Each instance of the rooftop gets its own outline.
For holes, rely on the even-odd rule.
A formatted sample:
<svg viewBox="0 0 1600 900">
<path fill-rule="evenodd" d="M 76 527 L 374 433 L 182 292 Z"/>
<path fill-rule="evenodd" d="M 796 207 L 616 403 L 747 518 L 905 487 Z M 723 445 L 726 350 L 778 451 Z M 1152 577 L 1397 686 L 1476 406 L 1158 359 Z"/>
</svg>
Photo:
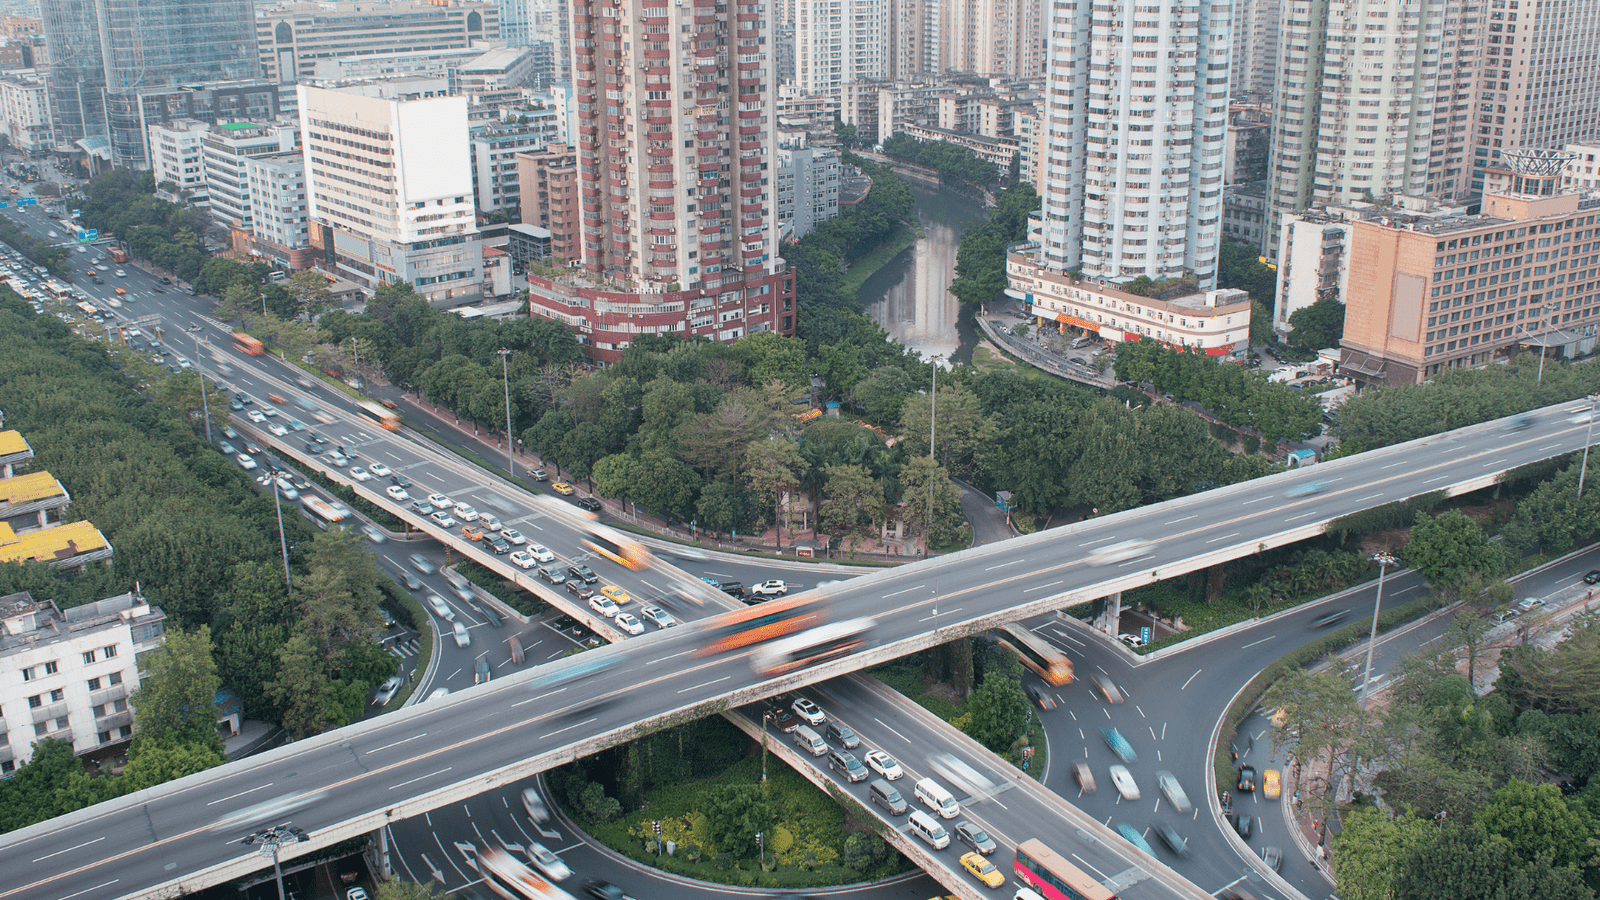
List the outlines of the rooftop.
<svg viewBox="0 0 1600 900">
<path fill-rule="evenodd" d="M 48 472 L 41 471 L 8 478 L 0 479 L 0 510 L 8 505 L 30 503 L 42 499 L 59 496 L 65 498 L 67 493 L 60 483 Z"/>
<path fill-rule="evenodd" d="M 18 535 L 6 523 L 0 522 L 0 562 L 42 562 L 60 565 L 78 564 L 111 557 L 112 548 L 95 526 L 87 521 L 79 521 Z"/>
<path fill-rule="evenodd" d="M 26 440 L 19 431 L 13 430 L 0 431 L 0 458 L 21 454 L 27 457 L 32 457 L 32 451 Z"/>
<path fill-rule="evenodd" d="M 52 600 L 36 601 L 26 591 L 0 598 L 0 619 L 5 623 L 0 629 L 0 655 L 69 639 L 75 635 L 136 622 L 155 622 L 167 618 L 161 607 L 151 607 L 142 595 L 133 592 L 62 610 Z"/>
</svg>

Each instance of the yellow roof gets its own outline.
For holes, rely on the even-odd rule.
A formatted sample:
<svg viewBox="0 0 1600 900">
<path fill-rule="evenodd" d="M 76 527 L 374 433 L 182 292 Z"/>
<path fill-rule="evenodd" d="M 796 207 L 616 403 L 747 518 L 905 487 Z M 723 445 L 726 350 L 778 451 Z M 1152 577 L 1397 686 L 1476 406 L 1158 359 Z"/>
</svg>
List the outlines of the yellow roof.
<svg viewBox="0 0 1600 900">
<path fill-rule="evenodd" d="M 66 497 L 66 492 L 57 480 L 47 472 L 38 472 L 20 475 L 10 478 L 0 479 L 0 504 L 12 503 L 19 504 L 57 496 Z"/>
<path fill-rule="evenodd" d="M 109 549 L 109 544 L 95 526 L 87 521 L 78 521 L 51 528 L 26 533 L 18 537 L 5 523 L 0 523 L 0 561 L 21 562 L 53 562 L 104 549 Z"/>
<path fill-rule="evenodd" d="M 29 452 L 31 448 L 27 444 L 20 432 L 15 430 L 0 431 L 0 456 L 4 456 L 19 453 Z"/>
</svg>

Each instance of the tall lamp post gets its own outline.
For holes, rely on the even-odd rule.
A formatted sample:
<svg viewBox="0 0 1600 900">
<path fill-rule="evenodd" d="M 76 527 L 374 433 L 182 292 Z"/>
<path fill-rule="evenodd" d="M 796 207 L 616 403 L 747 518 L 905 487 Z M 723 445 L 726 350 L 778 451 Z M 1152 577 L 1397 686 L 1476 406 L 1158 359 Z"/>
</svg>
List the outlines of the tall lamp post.
<svg viewBox="0 0 1600 900">
<path fill-rule="evenodd" d="M 1589 394 L 1587 398 L 1591 404 L 1582 463 L 1580 469 L 1580 477 L 1577 488 L 1577 499 L 1581 500 L 1585 480 L 1587 459 L 1592 438 L 1593 426 L 1597 405 L 1600 405 L 1600 394 Z"/>
<path fill-rule="evenodd" d="M 195 345 L 195 369 L 200 378 L 202 401 L 206 435 L 208 444 L 212 442 L 211 427 L 205 378 L 203 373 L 200 349 L 200 326 L 196 324 L 189 326 L 186 330 L 193 337 Z"/>
<path fill-rule="evenodd" d="M 275 876 L 280 900 L 286 900 L 284 884 L 280 864 L 280 847 L 285 844 L 293 844 L 308 839 L 308 835 L 301 829 L 284 825 L 251 834 L 240 840 L 241 844 L 258 845 L 269 851 L 272 857 Z"/>
<path fill-rule="evenodd" d="M 1544 367 L 1547 344 L 1546 327 L 1549 315 L 1554 311 L 1559 308 L 1557 304 L 1547 304 L 1540 308 L 1542 313 L 1540 323 L 1541 351 L 1540 364 L 1536 384 L 1542 385 L 1542 372 Z"/>
<path fill-rule="evenodd" d="M 1380 572 L 1366 656 L 1364 676 L 1360 701 L 1361 710 L 1364 714 L 1367 709 L 1377 625 L 1387 567 L 1391 565 L 1399 565 L 1398 560 L 1388 552 L 1381 552 L 1373 555 L 1372 560 L 1380 563 Z"/>
<path fill-rule="evenodd" d="M 515 477 L 513 450 L 513 439 L 511 421 L 511 409 L 509 401 L 508 359 L 513 351 L 506 348 L 502 348 L 496 352 L 502 359 L 503 378 L 505 394 L 508 466 L 508 471 L 511 477 Z"/>
<path fill-rule="evenodd" d="M 935 355 L 930 358 L 933 368 L 930 416 L 930 460 L 936 468 L 935 441 L 937 390 L 937 373 L 941 356 Z M 934 501 L 934 480 L 930 471 L 928 506 L 926 517 L 924 540 L 925 551 L 931 551 L 931 523 Z"/>
</svg>

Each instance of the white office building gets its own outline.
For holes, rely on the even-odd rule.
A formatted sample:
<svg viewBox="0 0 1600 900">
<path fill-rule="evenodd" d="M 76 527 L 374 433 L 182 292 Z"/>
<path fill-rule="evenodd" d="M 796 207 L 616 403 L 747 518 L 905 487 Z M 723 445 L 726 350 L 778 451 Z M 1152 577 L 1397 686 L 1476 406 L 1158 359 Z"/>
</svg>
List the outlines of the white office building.
<svg viewBox="0 0 1600 900">
<path fill-rule="evenodd" d="M 133 734 L 133 711 L 127 699 L 139 686 L 139 657 L 162 646 L 166 614 L 135 592 L 64 610 L 52 601 L 37 601 L 24 592 L 0 597 L 0 776 L 8 776 L 31 759 L 36 743 L 50 738 L 70 741 L 76 754 L 107 751 L 125 743 Z"/>
<path fill-rule="evenodd" d="M 291 124 L 258 124 L 237 122 L 212 126 L 202 138 L 202 160 L 213 219 L 226 227 L 250 231 L 252 227 L 252 204 L 246 169 L 247 160 L 252 157 L 295 150 L 297 142 L 297 128 Z"/>
<path fill-rule="evenodd" d="M 298 150 L 246 158 L 245 168 L 252 215 L 253 231 L 257 238 L 286 249 L 305 247 L 309 241 L 309 224 L 303 155 Z"/>
<path fill-rule="evenodd" d="M 776 184 L 778 227 L 786 240 L 798 240 L 811 232 L 823 221 L 839 213 L 840 157 L 837 149 L 781 146 L 777 150 Z"/>
<path fill-rule="evenodd" d="M 150 124 L 147 129 L 147 138 L 154 181 L 157 186 L 158 196 L 176 202 L 205 206 L 209 203 L 203 159 L 202 143 L 211 126 L 206 122 L 190 119 L 179 119 L 165 124 Z"/>
<path fill-rule="evenodd" d="M 53 147 L 53 134 L 48 95 L 45 84 L 29 71 L 13 71 L 0 76 L 0 126 L 13 147 L 28 153 L 45 151 Z"/>
<path fill-rule="evenodd" d="M 519 124 L 494 123 L 471 130 L 471 160 L 477 207 L 480 212 L 487 214 L 518 208 L 520 202 L 518 169 L 515 156 L 519 153 L 532 153 L 542 151 L 551 143 L 558 142 L 560 129 L 555 107 L 547 107 L 514 114 Z M 519 122 L 522 117 L 529 119 L 526 123 Z"/>
<path fill-rule="evenodd" d="M 445 96 L 411 99 L 409 95 L 368 84 L 358 94 L 302 85 L 298 88 L 311 240 L 332 270 L 369 290 L 388 282 L 409 282 L 431 303 L 443 306 L 463 305 L 481 298 L 483 275 L 482 248 L 475 219 L 466 98 Z"/>
</svg>

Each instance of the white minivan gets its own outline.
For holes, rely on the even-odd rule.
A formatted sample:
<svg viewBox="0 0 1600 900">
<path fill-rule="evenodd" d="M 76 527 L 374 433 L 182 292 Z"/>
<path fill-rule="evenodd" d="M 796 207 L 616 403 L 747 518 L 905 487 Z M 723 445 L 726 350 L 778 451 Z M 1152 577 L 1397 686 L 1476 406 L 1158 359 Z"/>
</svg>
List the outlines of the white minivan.
<svg viewBox="0 0 1600 900">
<path fill-rule="evenodd" d="M 960 806 L 950 792 L 931 778 L 923 778 L 914 785 L 914 794 L 918 800 L 927 806 L 941 817 L 947 819 L 954 818 L 960 814 Z"/>
<path fill-rule="evenodd" d="M 911 832 L 926 842 L 935 849 L 944 849 L 950 845 L 950 836 L 940 823 L 920 810 L 914 810 L 908 817 L 908 822 Z"/>
</svg>

